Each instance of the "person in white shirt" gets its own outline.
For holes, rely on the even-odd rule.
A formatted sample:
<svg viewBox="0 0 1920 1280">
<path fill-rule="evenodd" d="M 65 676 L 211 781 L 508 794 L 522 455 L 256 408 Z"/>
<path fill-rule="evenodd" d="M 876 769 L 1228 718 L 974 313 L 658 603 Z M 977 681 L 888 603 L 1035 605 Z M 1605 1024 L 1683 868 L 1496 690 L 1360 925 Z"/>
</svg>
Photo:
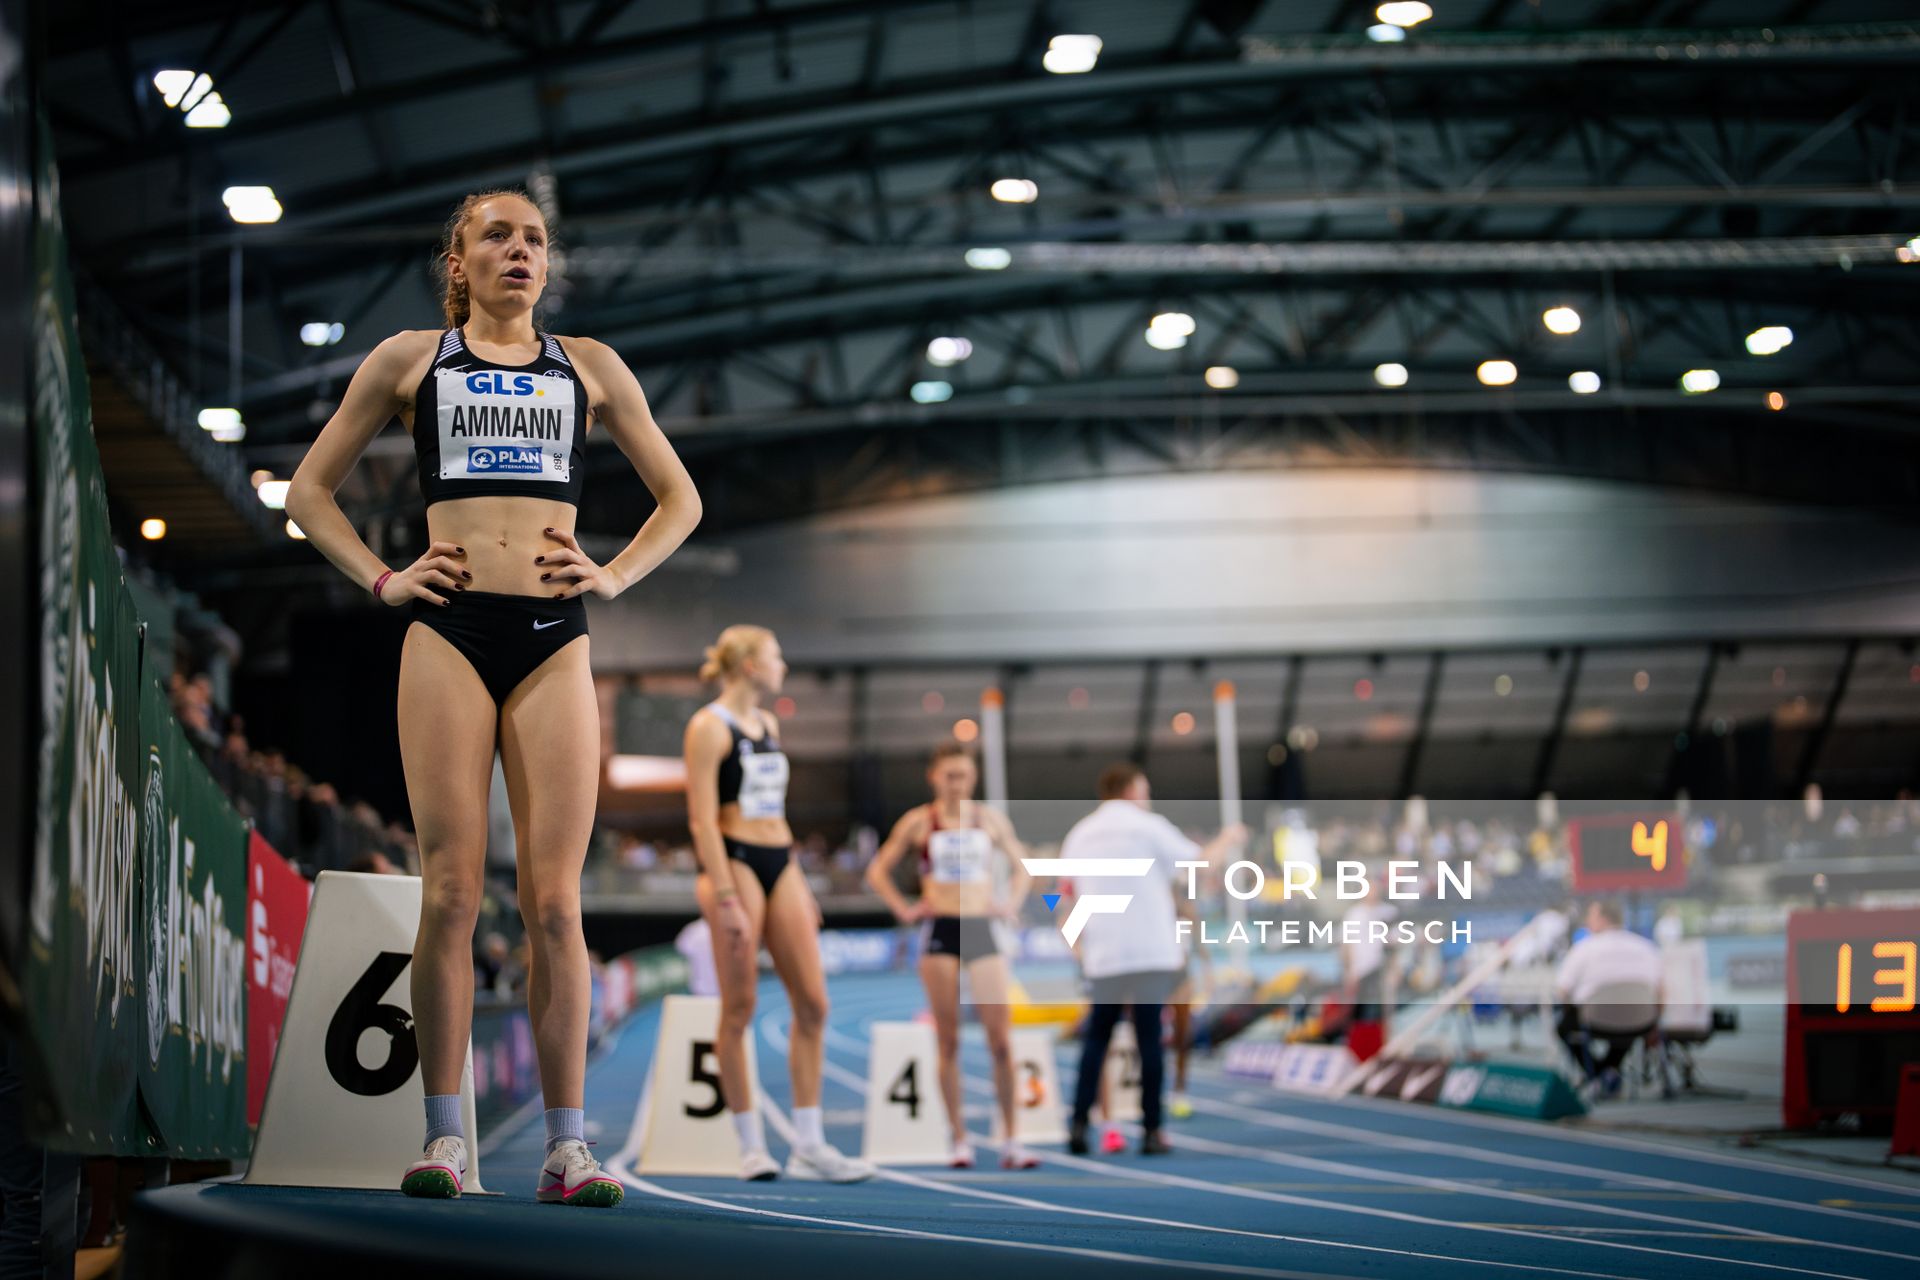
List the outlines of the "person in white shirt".
<svg viewBox="0 0 1920 1280">
<path fill-rule="evenodd" d="M 1659 949 L 1651 941 L 1622 927 L 1624 915 L 1618 902 L 1597 899 L 1589 904 L 1586 919 L 1588 934 L 1573 945 L 1560 964 L 1554 984 L 1560 1005 L 1557 1033 L 1574 1054 L 1611 1092 L 1618 1080 L 1618 1071 L 1636 1036 L 1603 1036 L 1604 1055 L 1597 1063 L 1592 1056 L 1594 1046 L 1581 1025 L 1580 1012 L 1604 986 L 1632 982 L 1650 990 L 1656 1015 L 1662 999 L 1663 967 Z"/>
<path fill-rule="evenodd" d="M 1155 865 L 1147 877 L 1074 875 L 1075 896 L 1120 895 L 1132 898 L 1124 912 L 1090 916 L 1076 946 L 1082 969 L 1091 986 L 1091 1005 L 1082 1047 L 1068 1146 L 1075 1155 L 1088 1153 L 1087 1131 L 1113 1029 L 1129 1005 L 1140 1055 L 1143 1123 L 1142 1154 L 1161 1154 L 1171 1149 L 1161 1130 L 1164 1065 L 1161 1027 L 1162 1007 L 1182 979 L 1186 960 L 1176 927 L 1177 918 L 1194 919 L 1193 903 L 1174 891 L 1175 880 L 1185 877 L 1177 862 L 1210 861 L 1230 854 L 1246 841 L 1246 829 L 1239 824 L 1222 831 L 1203 849 L 1150 807 L 1150 786 L 1143 771 L 1130 763 L 1107 767 L 1099 780 L 1100 807 L 1072 827 L 1062 844 L 1061 857 L 1068 859 L 1151 858 Z"/>
</svg>

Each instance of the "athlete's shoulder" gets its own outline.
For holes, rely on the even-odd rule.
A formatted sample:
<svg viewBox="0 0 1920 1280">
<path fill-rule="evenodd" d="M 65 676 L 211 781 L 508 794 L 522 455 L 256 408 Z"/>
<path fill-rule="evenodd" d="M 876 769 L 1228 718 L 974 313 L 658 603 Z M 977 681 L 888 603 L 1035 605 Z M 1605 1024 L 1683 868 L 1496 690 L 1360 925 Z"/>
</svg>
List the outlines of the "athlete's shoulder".
<svg viewBox="0 0 1920 1280">
<path fill-rule="evenodd" d="M 606 344 L 590 337 L 549 334 L 557 341 L 572 360 L 592 366 L 600 364 L 609 359 L 618 359 L 617 354 Z"/>
<path fill-rule="evenodd" d="M 442 331 L 426 330 L 402 330 L 382 340 L 368 355 L 367 363 L 400 371 L 431 358 L 441 338 Z"/>
<path fill-rule="evenodd" d="M 724 719 L 715 712 L 711 706 L 702 706 L 690 716 L 686 731 L 686 737 L 689 742 L 703 742 L 709 745 L 718 745 L 724 753 L 731 736 L 730 730 Z"/>
<path fill-rule="evenodd" d="M 376 352 L 386 350 L 411 354 L 436 349 L 447 331 L 440 329 L 410 329 L 399 331 L 386 338 L 375 348 Z"/>
</svg>

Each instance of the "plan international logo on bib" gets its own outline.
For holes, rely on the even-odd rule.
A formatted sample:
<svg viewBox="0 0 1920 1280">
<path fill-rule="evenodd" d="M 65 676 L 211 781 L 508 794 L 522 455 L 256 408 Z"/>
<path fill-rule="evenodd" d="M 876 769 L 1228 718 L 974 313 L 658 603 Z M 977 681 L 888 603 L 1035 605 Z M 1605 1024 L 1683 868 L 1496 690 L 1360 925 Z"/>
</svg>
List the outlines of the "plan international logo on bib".
<svg viewBox="0 0 1920 1280">
<path fill-rule="evenodd" d="M 467 474 L 540 474 L 542 470 L 542 452 L 538 447 L 510 446 L 475 447 L 468 449 Z"/>
</svg>

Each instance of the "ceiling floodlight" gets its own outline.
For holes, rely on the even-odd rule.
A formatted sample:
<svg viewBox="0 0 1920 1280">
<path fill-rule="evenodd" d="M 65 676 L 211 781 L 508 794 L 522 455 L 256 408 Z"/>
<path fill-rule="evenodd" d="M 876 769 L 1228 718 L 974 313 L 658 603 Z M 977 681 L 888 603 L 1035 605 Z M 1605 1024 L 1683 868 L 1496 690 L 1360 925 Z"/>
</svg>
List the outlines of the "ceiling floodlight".
<svg viewBox="0 0 1920 1280">
<path fill-rule="evenodd" d="M 231 113 L 218 93 L 213 91 L 200 100 L 185 116 L 185 125 L 190 128 L 224 128 L 231 120 Z"/>
<path fill-rule="evenodd" d="M 1570 307 L 1560 306 L 1548 310 L 1542 315 L 1543 323 L 1548 330 L 1556 335 L 1567 336 L 1579 331 L 1582 321 L 1578 313 Z"/>
<path fill-rule="evenodd" d="M 1150 328 L 1164 330 L 1182 337 L 1191 336 L 1196 330 L 1196 324 L 1192 317 L 1185 313 L 1170 312 L 1155 314 L 1150 323 Z"/>
<path fill-rule="evenodd" d="M 930 340 L 927 349 L 927 357 L 930 363 L 939 367 L 949 367 L 970 358 L 973 348 L 971 341 L 963 337 L 951 337 L 941 336 Z"/>
<path fill-rule="evenodd" d="M 1419 0 L 1405 0 L 1401 2 L 1382 3 L 1375 12 L 1380 22 L 1402 28 L 1410 28 L 1433 17 L 1433 11 L 1430 5 Z"/>
<path fill-rule="evenodd" d="M 170 108 L 178 107 L 185 103 L 190 107 L 211 90 L 212 80 L 203 73 L 180 69 L 169 69 L 155 73 L 151 81 L 159 91 L 166 106 Z"/>
<path fill-rule="evenodd" d="M 1055 74 L 1074 74 L 1087 72 L 1094 68 L 1103 45 L 1101 38 L 1095 35 L 1072 34 L 1054 36 L 1042 61 L 1046 70 Z"/>
<path fill-rule="evenodd" d="M 234 221 L 245 224 L 261 224 L 278 222 L 284 210 L 275 196 L 272 188 L 267 186 L 236 186 L 226 188 L 222 194 L 222 199 Z"/>
</svg>

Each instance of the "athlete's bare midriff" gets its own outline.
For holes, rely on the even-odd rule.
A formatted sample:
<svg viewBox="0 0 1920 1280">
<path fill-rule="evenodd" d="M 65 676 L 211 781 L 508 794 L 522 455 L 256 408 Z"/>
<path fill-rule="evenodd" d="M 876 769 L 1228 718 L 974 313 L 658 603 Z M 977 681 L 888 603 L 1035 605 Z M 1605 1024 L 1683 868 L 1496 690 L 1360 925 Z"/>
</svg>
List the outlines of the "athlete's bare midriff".
<svg viewBox="0 0 1920 1280">
<path fill-rule="evenodd" d="M 774 848 L 792 847 L 794 840 L 788 821 L 783 817 L 747 818 L 742 816 L 738 802 L 725 802 L 720 805 L 717 817 L 722 837 L 742 843 Z"/>
<path fill-rule="evenodd" d="M 550 568 L 534 559 L 564 545 L 543 531 L 549 527 L 572 535 L 578 511 L 571 503 L 524 495 L 451 497 L 427 508 L 429 540 L 450 542 L 465 549 L 464 567 L 473 575 L 468 590 L 514 595 L 555 596 L 560 589 L 540 578 Z M 398 391 L 404 404 L 398 416 L 410 435 L 413 429 L 414 394 L 432 362 L 439 331 L 415 331 L 421 352 Z M 474 354 L 506 364 L 525 363 L 528 352 L 469 343 Z M 590 413 L 583 440 L 590 435 L 593 418 Z M 593 388 L 588 384 L 589 403 L 593 403 Z"/>
</svg>

